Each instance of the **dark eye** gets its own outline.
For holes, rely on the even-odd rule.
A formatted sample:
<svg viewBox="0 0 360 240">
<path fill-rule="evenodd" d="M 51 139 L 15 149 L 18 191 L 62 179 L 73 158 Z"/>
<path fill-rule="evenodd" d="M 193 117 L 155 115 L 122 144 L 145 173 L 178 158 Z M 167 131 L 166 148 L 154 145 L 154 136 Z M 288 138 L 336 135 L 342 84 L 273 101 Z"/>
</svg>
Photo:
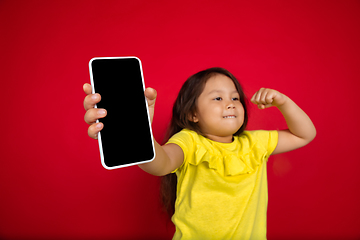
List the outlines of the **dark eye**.
<svg viewBox="0 0 360 240">
<path fill-rule="evenodd" d="M 221 97 L 218 97 L 213 100 L 220 101 L 223 99 Z"/>
<path fill-rule="evenodd" d="M 234 101 L 239 101 L 239 98 L 237 97 L 231 99 Z"/>
</svg>

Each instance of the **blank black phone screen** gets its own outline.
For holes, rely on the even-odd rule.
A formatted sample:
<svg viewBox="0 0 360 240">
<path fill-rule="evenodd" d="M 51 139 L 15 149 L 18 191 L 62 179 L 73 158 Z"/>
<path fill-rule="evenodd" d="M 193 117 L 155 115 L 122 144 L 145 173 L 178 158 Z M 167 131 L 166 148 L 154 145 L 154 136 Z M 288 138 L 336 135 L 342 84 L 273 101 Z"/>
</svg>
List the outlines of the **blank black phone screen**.
<svg viewBox="0 0 360 240">
<path fill-rule="evenodd" d="M 109 169 L 137 164 L 150 161 L 154 158 L 154 151 L 152 135 L 148 114 L 146 99 L 144 95 L 144 87 L 141 63 L 139 59 L 135 57 L 128 57 L 126 58 L 95 58 L 90 61 L 90 70 L 92 78 L 93 91 L 101 95 L 101 100 L 97 105 L 98 108 L 103 108 L 107 110 L 107 117 L 98 120 L 104 124 L 104 128 L 100 133 L 99 139 L 100 151 L 104 167 Z"/>
</svg>

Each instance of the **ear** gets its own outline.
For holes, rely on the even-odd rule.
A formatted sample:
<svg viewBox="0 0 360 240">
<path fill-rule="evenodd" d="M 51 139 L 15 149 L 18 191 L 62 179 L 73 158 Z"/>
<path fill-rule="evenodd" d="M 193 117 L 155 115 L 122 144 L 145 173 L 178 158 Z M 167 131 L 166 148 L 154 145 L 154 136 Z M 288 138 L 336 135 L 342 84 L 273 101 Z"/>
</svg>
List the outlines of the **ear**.
<svg viewBox="0 0 360 240">
<path fill-rule="evenodd" d="M 188 116 L 188 120 L 192 122 L 197 123 L 199 120 L 196 115 L 196 113 L 192 113 L 194 114 L 189 114 Z"/>
</svg>

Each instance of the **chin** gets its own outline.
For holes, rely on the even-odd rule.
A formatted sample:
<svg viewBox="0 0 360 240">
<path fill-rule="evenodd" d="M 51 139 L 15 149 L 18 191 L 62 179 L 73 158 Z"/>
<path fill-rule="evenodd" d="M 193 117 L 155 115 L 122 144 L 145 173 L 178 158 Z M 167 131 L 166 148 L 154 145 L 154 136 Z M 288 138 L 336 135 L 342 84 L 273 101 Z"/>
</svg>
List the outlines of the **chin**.
<svg viewBox="0 0 360 240">
<path fill-rule="evenodd" d="M 224 134 L 226 131 L 227 135 L 233 135 L 239 131 L 239 129 L 243 126 L 241 125 L 239 126 L 230 127 L 225 129 L 224 130 Z"/>
<path fill-rule="evenodd" d="M 217 135 L 223 137 L 227 136 L 232 135 L 233 135 L 238 132 L 238 130 L 242 127 L 240 126 L 239 128 L 229 129 L 224 129 L 219 131 L 219 133 L 222 133 Z"/>
</svg>

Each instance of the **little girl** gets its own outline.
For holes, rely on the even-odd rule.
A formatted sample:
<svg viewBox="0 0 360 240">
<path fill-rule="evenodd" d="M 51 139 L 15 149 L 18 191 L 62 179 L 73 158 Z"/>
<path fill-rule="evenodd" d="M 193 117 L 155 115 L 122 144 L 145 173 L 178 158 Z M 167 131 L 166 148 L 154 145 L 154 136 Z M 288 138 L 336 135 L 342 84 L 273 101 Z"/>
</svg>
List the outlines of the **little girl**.
<svg viewBox="0 0 360 240">
<path fill-rule="evenodd" d="M 162 146 L 155 142 L 156 159 L 152 162 L 138 166 L 145 171 L 156 176 L 168 176 L 164 178 L 165 184 L 175 173 L 177 177 L 176 199 L 174 204 L 172 220 L 176 227 L 176 231 L 173 239 L 266 239 L 266 220 L 268 197 L 267 185 L 266 164 L 270 155 L 290 151 L 304 146 L 314 139 L 316 131 L 311 119 L 290 98 L 275 90 L 262 88 L 253 95 L 250 101 L 262 109 L 274 106 L 280 110 L 286 121 L 288 129 L 279 131 L 245 131 L 248 118 L 245 94 L 236 78 L 229 72 L 222 68 L 211 68 L 192 75 L 183 85 L 173 107 L 173 113 L 169 131 L 170 140 Z M 84 84 L 84 90 L 87 95 L 84 101 L 84 106 L 87 111 L 85 115 L 85 120 L 90 126 L 88 132 L 89 136 L 96 139 L 98 133 L 103 127 L 102 123 L 95 123 L 97 119 L 106 116 L 106 109 L 95 109 L 94 105 L 100 101 L 100 94 L 91 94 L 91 88 L 90 84 Z M 144 92 L 148 102 L 151 120 L 153 119 L 156 94 L 155 89 L 147 88 Z M 171 198 L 171 191 L 169 193 L 164 198 Z"/>
</svg>

